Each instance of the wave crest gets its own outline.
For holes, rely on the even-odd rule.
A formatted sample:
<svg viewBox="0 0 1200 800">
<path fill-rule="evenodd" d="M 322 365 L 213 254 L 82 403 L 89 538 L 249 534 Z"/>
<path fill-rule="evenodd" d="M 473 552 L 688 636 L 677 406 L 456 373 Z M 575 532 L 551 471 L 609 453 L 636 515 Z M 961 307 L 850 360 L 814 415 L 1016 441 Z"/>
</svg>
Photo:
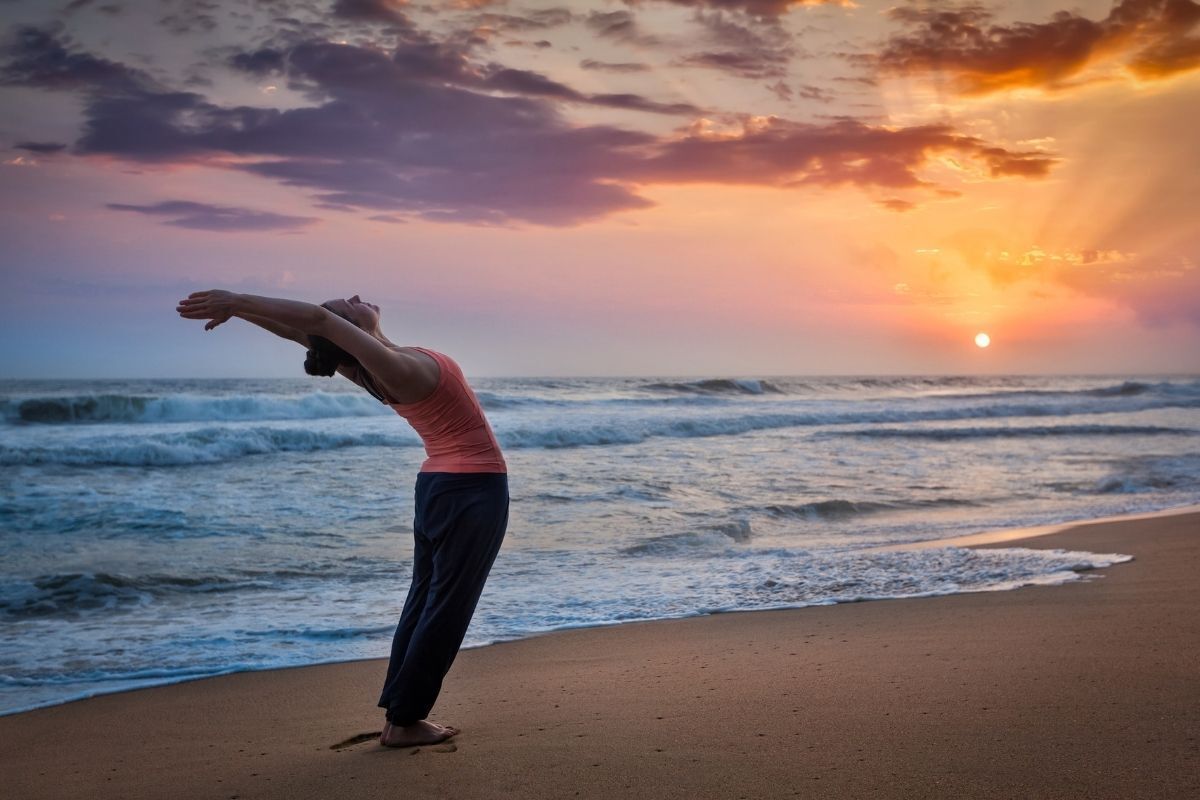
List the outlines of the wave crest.
<svg viewBox="0 0 1200 800">
<path fill-rule="evenodd" d="M 771 382 L 759 379 L 704 379 L 693 381 L 669 382 L 657 382 L 641 385 L 641 389 L 658 392 L 671 392 L 691 394 L 745 394 L 749 395 L 782 394 L 783 390 Z"/>
<path fill-rule="evenodd" d="M 265 581 L 250 579 L 237 580 L 218 576 L 183 576 L 155 575 L 136 577 L 101 572 L 56 574 L 40 576 L 23 583 L 11 584 L 0 593 L 0 614 L 14 618 L 72 615 L 99 609 L 112 609 L 147 604 L 154 596 L 172 593 L 201 593 L 239 591 L 269 586 Z"/>
<path fill-rule="evenodd" d="M 176 433 L 161 433 L 139 436 L 106 436 L 80 440 L 70 444 L 26 447 L 0 446 L 0 465 L 59 464 L 111 466 L 179 466 L 227 461 L 247 456 L 280 452 L 309 452 L 357 446 L 408 447 L 421 445 L 419 438 L 412 431 L 393 434 L 373 433 L 340 433 L 284 428 L 255 427 L 251 428 L 208 428 Z"/>
<path fill-rule="evenodd" d="M 392 413 L 388 408 L 364 394 L 314 392 L 298 396 L 278 395 L 243 395 L 213 396 L 182 394 L 164 396 L 113 394 L 38 397 L 0 400 L 0 413 L 9 424 L 50 424 L 199 422 L 315 419 L 374 416 Z"/>
</svg>

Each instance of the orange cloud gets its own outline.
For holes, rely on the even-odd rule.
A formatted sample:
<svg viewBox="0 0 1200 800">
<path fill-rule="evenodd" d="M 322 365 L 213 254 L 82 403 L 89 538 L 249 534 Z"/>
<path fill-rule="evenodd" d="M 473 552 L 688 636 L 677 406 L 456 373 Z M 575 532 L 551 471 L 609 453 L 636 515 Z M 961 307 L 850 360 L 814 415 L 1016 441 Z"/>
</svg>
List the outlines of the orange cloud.
<svg viewBox="0 0 1200 800">
<path fill-rule="evenodd" d="M 916 208 L 916 204 L 910 201 L 898 198 L 887 198 L 878 201 L 880 205 L 889 210 L 901 212 L 912 210 Z M 903 284 L 897 284 L 897 287 L 906 286 Z M 903 293 L 898 291 L 897 293 Z"/>
<path fill-rule="evenodd" d="M 831 186 L 851 185 L 890 189 L 924 189 L 953 194 L 922 178 L 920 172 L 934 156 L 950 154 L 982 162 L 993 177 L 1042 177 L 1058 160 L 1046 152 L 1007 150 L 940 124 L 898 128 L 867 125 L 855 119 L 839 119 L 823 124 L 808 124 L 771 117 L 750 117 L 740 120 L 741 129 L 721 130 L 702 118 L 687 128 L 680 137 L 660 144 L 656 155 L 642 162 L 630 176 L 636 181 L 671 183 L 701 182 L 792 187 L 804 185 Z M 885 207 L 902 211 L 906 206 L 885 202 Z"/>
<path fill-rule="evenodd" d="M 1088 67 L 1107 60 L 1117 60 L 1139 79 L 1160 79 L 1200 67 L 1200 36 L 1195 35 L 1200 22 L 1200 5 L 1190 0 L 1121 0 L 1104 20 L 1094 21 L 1070 11 L 1058 11 L 1045 23 L 991 24 L 993 14 L 978 4 L 954 9 L 898 7 L 887 13 L 909 29 L 889 39 L 880 53 L 860 59 L 882 74 L 903 76 L 931 73 L 950 75 L 955 89 L 964 95 L 980 95 L 1013 88 L 1031 87 L 1052 90 L 1065 88 Z"/>
</svg>

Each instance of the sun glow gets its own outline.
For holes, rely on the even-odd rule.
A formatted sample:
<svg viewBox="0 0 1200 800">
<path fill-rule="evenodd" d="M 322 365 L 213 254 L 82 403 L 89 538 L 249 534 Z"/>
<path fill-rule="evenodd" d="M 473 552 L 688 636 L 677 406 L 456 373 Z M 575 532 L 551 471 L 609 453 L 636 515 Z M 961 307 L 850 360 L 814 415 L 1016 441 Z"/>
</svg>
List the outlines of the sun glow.
<svg viewBox="0 0 1200 800">
<path fill-rule="evenodd" d="M 991 342 L 990 336 L 984 332 L 979 332 L 974 339 L 976 346 L 980 348 L 987 348 Z"/>
</svg>

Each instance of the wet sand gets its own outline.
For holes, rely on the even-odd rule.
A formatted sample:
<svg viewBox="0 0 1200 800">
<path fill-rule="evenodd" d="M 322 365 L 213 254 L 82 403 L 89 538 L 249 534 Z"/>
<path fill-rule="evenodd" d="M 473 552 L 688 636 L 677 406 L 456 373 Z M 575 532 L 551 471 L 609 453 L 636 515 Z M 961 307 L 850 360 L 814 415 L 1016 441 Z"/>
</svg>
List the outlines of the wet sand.
<svg viewBox="0 0 1200 800">
<path fill-rule="evenodd" d="M 1090 524 L 999 545 L 1130 553 L 1136 560 L 1089 573 L 1090 579 L 1061 586 L 766 612 L 740 613 L 564 632 L 461 652 L 431 718 L 464 729 L 449 745 L 395 750 L 349 739 L 378 730 L 383 716 L 374 706 L 385 663 L 372 661 L 241 674 L 112 695 L 0 718 L 0 787 L 12 798 L 573 798 L 1200 798 L 1200 512 L 1172 516 Z"/>
</svg>

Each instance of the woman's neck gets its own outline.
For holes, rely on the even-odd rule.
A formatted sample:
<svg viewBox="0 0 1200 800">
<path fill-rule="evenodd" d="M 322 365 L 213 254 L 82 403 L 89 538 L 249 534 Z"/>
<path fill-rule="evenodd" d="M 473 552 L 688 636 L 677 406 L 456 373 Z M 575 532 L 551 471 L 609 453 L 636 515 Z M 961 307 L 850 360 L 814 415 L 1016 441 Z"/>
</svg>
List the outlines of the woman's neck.
<svg viewBox="0 0 1200 800">
<path fill-rule="evenodd" d="M 372 332 L 372 336 L 386 346 L 391 347 L 399 347 L 394 343 L 380 330 L 377 329 Z"/>
</svg>

